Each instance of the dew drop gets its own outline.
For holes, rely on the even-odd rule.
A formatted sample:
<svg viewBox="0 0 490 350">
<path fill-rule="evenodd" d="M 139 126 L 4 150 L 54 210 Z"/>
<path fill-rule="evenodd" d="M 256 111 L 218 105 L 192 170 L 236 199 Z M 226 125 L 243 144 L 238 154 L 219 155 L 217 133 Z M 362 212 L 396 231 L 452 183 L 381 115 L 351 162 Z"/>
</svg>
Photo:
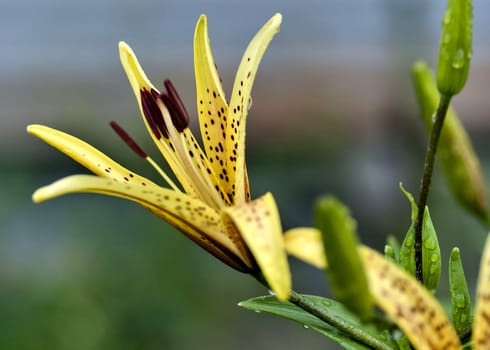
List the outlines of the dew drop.
<svg viewBox="0 0 490 350">
<path fill-rule="evenodd" d="M 457 294 L 453 296 L 453 298 L 455 305 L 459 308 L 464 308 L 466 305 L 466 300 L 464 294 Z"/>
<path fill-rule="evenodd" d="M 436 243 L 432 240 L 428 240 L 424 242 L 424 247 L 428 249 L 431 249 L 432 250 L 436 248 Z"/>
<path fill-rule="evenodd" d="M 431 261 L 434 263 L 438 261 L 439 261 L 439 255 L 435 253 L 434 252 L 431 256 Z"/>
<path fill-rule="evenodd" d="M 309 326 L 305 324 L 305 325 L 302 326 L 306 329 L 309 329 Z"/>
<path fill-rule="evenodd" d="M 451 21 L 451 11 L 449 8 L 445 13 L 443 19 L 443 23 L 444 25 L 448 25 Z"/>
<path fill-rule="evenodd" d="M 333 303 L 329 300 L 322 300 L 321 303 L 325 306 L 330 307 L 332 304 Z"/>
<path fill-rule="evenodd" d="M 259 310 L 253 310 L 257 313 L 261 313 L 261 311 Z"/>
<path fill-rule="evenodd" d="M 452 61 L 452 67 L 455 69 L 460 69 L 464 67 L 465 63 L 465 53 L 464 49 L 460 48 L 459 48 L 454 55 Z"/>
<path fill-rule="evenodd" d="M 247 111 L 249 111 L 251 109 L 252 105 L 252 100 L 251 96 L 248 100 L 247 105 Z"/>
</svg>

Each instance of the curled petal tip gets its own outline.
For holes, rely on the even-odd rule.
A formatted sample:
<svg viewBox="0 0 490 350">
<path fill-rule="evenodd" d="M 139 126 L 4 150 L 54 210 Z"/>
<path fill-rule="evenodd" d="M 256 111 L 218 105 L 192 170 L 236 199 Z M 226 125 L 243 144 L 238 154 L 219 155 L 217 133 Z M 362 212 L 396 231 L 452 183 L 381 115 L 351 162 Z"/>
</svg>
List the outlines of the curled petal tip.
<svg viewBox="0 0 490 350">
<path fill-rule="evenodd" d="M 121 53 L 121 51 L 131 51 L 131 49 L 127 43 L 123 41 L 119 41 L 118 46 L 118 47 Z"/>
<path fill-rule="evenodd" d="M 281 13 L 277 13 L 271 18 L 271 22 L 274 22 L 276 24 L 281 24 L 282 20 L 282 15 Z"/>
<path fill-rule="evenodd" d="M 31 124 L 26 127 L 26 129 L 27 133 L 32 134 L 36 134 L 36 131 L 41 127 L 43 126 L 36 124 Z"/>
<path fill-rule="evenodd" d="M 47 197 L 44 192 L 44 187 L 37 189 L 32 195 L 32 201 L 35 203 L 40 203 L 46 200 L 47 198 Z"/>
</svg>

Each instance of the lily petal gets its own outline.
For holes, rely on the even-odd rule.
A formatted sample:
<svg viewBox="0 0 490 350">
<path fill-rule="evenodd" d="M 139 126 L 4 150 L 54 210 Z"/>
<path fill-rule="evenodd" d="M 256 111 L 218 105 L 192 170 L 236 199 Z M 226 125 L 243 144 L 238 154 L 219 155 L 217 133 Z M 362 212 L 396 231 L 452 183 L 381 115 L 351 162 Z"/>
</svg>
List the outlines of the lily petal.
<svg viewBox="0 0 490 350">
<path fill-rule="evenodd" d="M 197 98 L 197 106 L 201 133 L 204 146 L 207 155 L 216 174 L 222 174 L 226 176 L 226 169 L 225 134 L 226 119 L 228 114 L 228 108 L 221 82 L 215 63 L 210 45 L 208 32 L 207 19 L 205 15 L 201 15 L 196 25 L 194 37 L 194 63 Z M 222 185 L 227 193 L 231 193 L 231 184 L 226 182 Z"/>
<path fill-rule="evenodd" d="M 149 180 L 134 173 L 113 160 L 109 157 L 89 144 L 75 137 L 61 131 L 41 125 L 29 125 L 27 128 L 28 133 L 36 136 L 62 152 L 82 165 L 95 174 L 102 177 L 125 183 L 140 184 L 155 184 Z"/>
<path fill-rule="evenodd" d="M 284 245 L 282 234 L 282 229 L 276 204 L 272 195 L 268 193 L 263 196 L 258 198 L 253 201 L 237 206 L 223 209 L 224 215 L 229 217 L 237 228 L 250 250 L 269 286 L 276 294 L 277 298 L 281 300 L 287 300 L 289 296 L 291 288 L 291 277 Z"/>
<path fill-rule="evenodd" d="M 141 67 L 138 60 L 136 56 L 132 50 L 129 45 L 122 41 L 119 43 L 119 47 L 120 59 L 123 67 L 128 77 L 130 83 L 139 105 L 141 105 L 140 89 L 145 88 L 148 90 L 154 90 L 158 91 L 150 81 Z"/>
<path fill-rule="evenodd" d="M 248 179 L 245 164 L 245 130 L 247 113 L 251 102 L 251 91 L 256 73 L 260 62 L 270 42 L 275 34 L 279 32 L 282 16 L 278 13 L 273 16 L 259 31 L 254 37 L 248 46 L 242 58 L 237 72 L 229 105 L 229 110 L 226 131 L 226 148 L 227 172 L 232 182 L 235 186 L 233 193 L 234 203 L 241 203 L 249 200 L 250 194 L 249 195 Z"/>
<path fill-rule="evenodd" d="M 314 266 L 321 269 L 325 269 L 328 265 L 323 246 L 321 233 L 318 229 L 309 227 L 302 227 L 291 229 L 285 232 L 284 237 L 286 250 L 289 254 Z"/>
<path fill-rule="evenodd" d="M 371 292 L 377 303 L 404 332 L 410 340 L 415 349 L 422 350 L 444 349 L 451 350 L 461 350 L 459 338 L 440 305 L 427 289 L 401 268 L 386 259 L 380 254 L 368 247 L 362 246 L 358 249 L 363 259 Z"/>
<path fill-rule="evenodd" d="M 113 180 L 90 175 L 74 175 L 62 179 L 39 189 L 33 195 L 33 201 L 39 202 L 70 193 L 79 193 L 86 192 L 99 193 L 124 198 L 139 203 L 180 230 L 189 238 L 229 265 L 241 271 L 247 271 L 251 268 L 244 263 L 240 253 L 229 236 L 218 213 L 214 210 L 200 201 L 182 193 L 158 186 L 149 182 L 142 184 L 121 183 Z"/>
<path fill-rule="evenodd" d="M 473 329 L 472 333 L 473 347 L 475 349 L 488 349 L 490 346 L 490 234 L 487 238 L 481 261 L 478 282 L 477 297 L 475 311 L 475 317 L 473 323 Z"/>
<path fill-rule="evenodd" d="M 135 54 L 129 46 L 123 42 L 119 42 L 119 51 L 121 63 L 127 76 L 137 100 L 140 112 L 146 127 L 154 142 L 171 168 L 177 178 L 187 193 L 192 195 L 198 197 L 196 190 L 192 185 L 192 181 L 189 177 L 184 166 L 176 154 L 174 147 L 170 144 L 170 140 L 161 137 L 156 135 L 154 130 L 154 126 L 150 125 L 146 117 L 143 108 L 143 104 L 149 101 L 142 101 L 141 93 L 144 91 L 151 96 L 151 92 L 160 93 L 153 85 L 148 78 L 140 65 L 138 60 Z M 155 105 L 151 107 L 159 108 L 152 99 L 152 101 Z M 168 114 L 168 111 L 165 106 L 165 113 Z M 173 127 L 171 123 L 168 126 Z"/>
</svg>

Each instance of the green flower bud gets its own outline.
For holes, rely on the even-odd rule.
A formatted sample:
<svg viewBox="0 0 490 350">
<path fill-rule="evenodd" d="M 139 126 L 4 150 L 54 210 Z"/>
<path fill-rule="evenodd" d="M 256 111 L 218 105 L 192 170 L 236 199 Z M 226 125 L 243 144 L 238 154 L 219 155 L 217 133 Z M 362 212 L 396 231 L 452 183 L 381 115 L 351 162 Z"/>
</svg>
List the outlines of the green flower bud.
<svg viewBox="0 0 490 350">
<path fill-rule="evenodd" d="M 427 206 L 424 212 L 422 230 L 422 270 L 423 282 L 426 288 L 430 291 L 434 291 L 437 287 L 439 282 L 441 270 L 441 254 L 436 232 L 433 226 Z M 414 226 L 417 215 L 417 207 L 412 195 L 405 190 L 400 183 L 400 188 L 410 202 L 412 211 L 411 213 L 412 223 L 402 244 L 400 249 L 399 264 L 410 274 L 415 275 L 415 259 L 414 236 L 415 228 Z"/>
<path fill-rule="evenodd" d="M 442 167 L 445 178 L 452 193 L 461 205 L 485 223 L 489 222 L 486 188 L 479 160 L 476 155 L 470 140 L 458 117 L 452 108 L 449 108 L 445 119 L 445 123 L 440 136 L 438 153 L 437 155 Z M 416 62 L 413 67 L 413 78 L 415 90 L 423 119 L 426 127 L 430 134 L 433 124 L 432 117 L 440 98 L 434 79 L 430 70 L 424 62 Z"/>
<path fill-rule="evenodd" d="M 391 245 L 387 244 L 386 244 L 384 249 L 385 257 L 389 260 L 396 264 L 398 264 L 398 262 L 397 258 L 395 254 L 395 251 Z"/>
<path fill-rule="evenodd" d="M 448 0 L 446 12 L 443 19 L 437 75 L 437 86 L 440 92 L 447 96 L 451 96 L 460 92 L 464 86 L 468 76 L 472 52 L 472 0 Z"/>
<path fill-rule="evenodd" d="M 362 319 L 367 319 L 372 315 L 374 302 L 369 291 L 367 279 L 364 272 L 364 267 L 357 250 L 358 242 L 356 231 L 356 222 L 351 216 L 348 208 L 333 197 L 327 196 L 318 200 L 315 206 L 315 219 L 316 227 L 321 231 L 323 240 L 325 253 L 329 262 L 326 273 L 330 283 L 332 294 L 349 309 L 356 314 Z"/>
<path fill-rule="evenodd" d="M 388 235 L 387 240 L 387 246 L 388 246 L 392 247 L 390 248 L 393 252 L 394 261 L 397 265 L 399 260 L 400 244 L 396 237 L 392 235 Z"/>
<path fill-rule="evenodd" d="M 453 248 L 449 262 L 449 280 L 451 300 L 453 324 L 458 334 L 463 335 L 468 334 L 472 327 L 471 304 L 470 296 L 463 268 L 460 253 L 458 248 Z"/>
</svg>

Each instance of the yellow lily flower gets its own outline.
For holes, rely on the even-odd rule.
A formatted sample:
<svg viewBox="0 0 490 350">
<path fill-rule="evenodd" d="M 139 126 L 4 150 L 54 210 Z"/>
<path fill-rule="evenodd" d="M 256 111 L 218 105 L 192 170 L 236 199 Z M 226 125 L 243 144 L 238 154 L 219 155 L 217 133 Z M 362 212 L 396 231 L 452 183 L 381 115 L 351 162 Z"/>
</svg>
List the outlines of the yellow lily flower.
<svg viewBox="0 0 490 350">
<path fill-rule="evenodd" d="M 140 156 L 150 162 L 161 175 L 170 188 L 161 186 L 125 168 L 95 148 L 81 140 L 65 133 L 42 125 L 29 125 L 27 130 L 77 161 L 95 174 L 69 176 L 37 190 L 33 195 L 33 201 L 40 202 L 68 193 L 81 192 L 94 192 L 125 198 L 139 203 L 181 231 L 189 238 L 228 265 L 240 271 L 264 278 L 280 300 L 288 299 L 291 286 L 291 280 L 278 212 L 273 196 L 269 193 L 252 201 L 250 197 L 248 178 L 245 163 L 245 125 L 251 97 L 251 90 L 258 66 L 269 43 L 279 30 L 282 18 L 280 14 L 276 14 L 258 31 L 246 50 L 239 66 L 229 104 L 227 103 L 211 51 L 206 18 L 203 14 L 197 22 L 194 39 L 194 55 L 198 113 L 204 150 L 198 144 L 189 127 L 189 119 L 186 110 L 175 89 L 168 79 L 164 83 L 166 91 L 162 93 L 155 88 L 144 73 L 135 55 L 128 45 L 121 41 L 119 48 L 121 61 L 137 100 L 145 124 L 154 142 L 171 168 L 181 187 L 175 184 L 117 123 L 111 121 L 111 126 L 128 145 Z"/>
<path fill-rule="evenodd" d="M 462 348 L 456 331 L 448 319 L 439 303 L 430 292 L 410 275 L 396 264 L 386 259 L 380 254 L 366 246 L 359 246 L 358 251 L 363 260 L 366 273 L 368 278 L 370 291 L 381 309 L 400 327 L 409 339 L 415 349 L 422 350 L 457 349 Z M 490 345 L 490 233 L 487 238 L 481 261 L 478 281 L 477 298 L 472 329 L 472 348 L 478 350 L 489 349 Z M 327 259 L 324 253 L 321 232 L 314 228 L 298 228 L 286 232 L 284 237 L 286 244 L 286 250 L 292 255 L 306 262 L 321 268 L 327 268 Z"/>
</svg>

